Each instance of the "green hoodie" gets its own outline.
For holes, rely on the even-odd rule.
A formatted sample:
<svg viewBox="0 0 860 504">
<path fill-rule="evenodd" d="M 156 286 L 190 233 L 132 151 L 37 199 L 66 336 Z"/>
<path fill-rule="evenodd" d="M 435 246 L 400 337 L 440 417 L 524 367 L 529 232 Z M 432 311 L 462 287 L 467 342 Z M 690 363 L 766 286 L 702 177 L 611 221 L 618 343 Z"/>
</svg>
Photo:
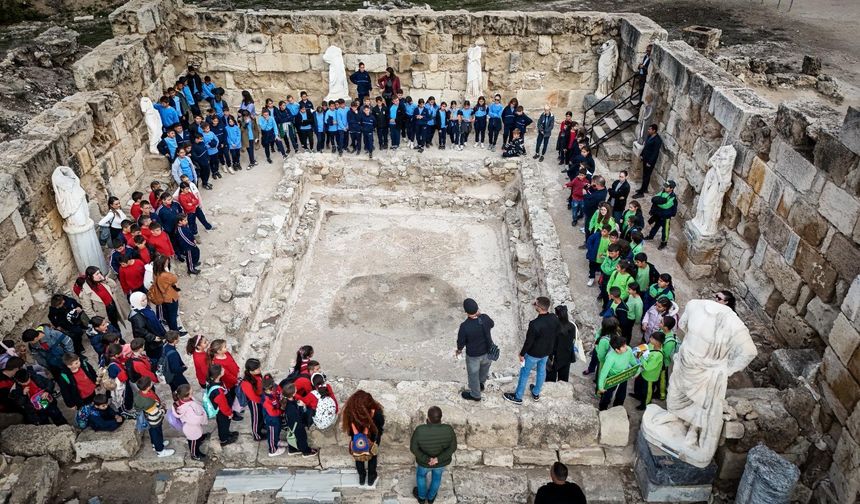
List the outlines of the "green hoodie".
<svg viewBox="0 0 860 504">
<path fill-rule="evenodd" d="M 598 390 L 605 390 L 604 387 L 606 380 L 609 376 L 613 376 L 622 372 L 638 364 L 633 354 L 632 350 L 628 347 L 627 351 L 620 354 L 613 349 L 607 355 L 604 363 L 600 367 L 598 382 Z"/>
</svg>

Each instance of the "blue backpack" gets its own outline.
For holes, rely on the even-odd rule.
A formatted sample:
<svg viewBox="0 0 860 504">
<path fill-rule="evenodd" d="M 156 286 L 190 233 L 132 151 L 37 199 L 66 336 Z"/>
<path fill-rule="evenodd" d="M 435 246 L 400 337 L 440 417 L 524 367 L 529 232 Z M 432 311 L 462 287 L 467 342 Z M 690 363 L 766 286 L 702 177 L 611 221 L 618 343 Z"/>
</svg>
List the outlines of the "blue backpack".
<svg viewBox="0 0 860 504">
<path fill-rule="evenodd" d="M 79 409 L 75 416 L 75 422 L 77 427 L 82 430 L 88 428 L 88 420 L 93 413 L 93 406 L 88 404 Z"/>
<path fill-rule="evenodd" d="M 235 387 L 235 395 L 236 399 L 241 407 L 244 408 L 248 406 L 249 401 L 247 396 L 243 390 L 241 386 L 244 379 L 240 379 Z"/>
</svg>

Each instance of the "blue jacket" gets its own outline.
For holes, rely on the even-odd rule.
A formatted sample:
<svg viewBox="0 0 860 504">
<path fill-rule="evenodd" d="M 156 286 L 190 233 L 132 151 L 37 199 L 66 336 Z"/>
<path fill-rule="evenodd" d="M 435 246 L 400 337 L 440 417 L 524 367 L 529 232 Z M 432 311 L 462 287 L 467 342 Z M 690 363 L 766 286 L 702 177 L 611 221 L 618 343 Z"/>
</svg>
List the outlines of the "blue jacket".
<svg viewBox="0 0 860 504">
<path fill-rule="evenodd" d="M 227 133 L 225 124 L 219 121 L 219 125 L 213 125 L 210 130 L 215 134 L 219 141 L 219 145 L 226 145 L 227 141 Z"/>
<path fill-rule="evenodd" d="M 184 226 L 176 226 L 176 238 L 177 252 L 184 252 L 195 249 L 197 246 L 194 240 L 194 236 L 188 225 Z"/>
<path fill-rule="evenodd" d="M 483 106 L 477 105 L 473 107 L 475 119 L 478 120 L 483 120 L 487 115 L 487 109 L 486 105 Z"/>
<path fill-rule="evenodd" d="M 173 375 L 173 383 L 178 384 L 175 382 L 179 381 L 183 383 L 187 383 L 182 375 L 187 369 L 177 349 L 172 345 L 164 344 L 163 347 L 164 356 L 166 360 L 166 363 L 170 371 Z M 180 375 L 183 378 L 179 379 Z"/>
<path fill-rule="evenodd" d="M 314 112 L 315 127 L 315 131 L 320 132 L 325 132 L 325 122 L 326 112 Z"/>
<path fill-rule="evenodd" d="M 428 126 L 435 126 L 436 113 L 439 107 L 434 107 L 433 105 L 425 104 L 427 123 Z"/>
<path fill-rule="evenodd" d="M 165 130 L 174 125 L 180 122 L 178 114 L 174 108 L 167 106 L 167 107 L 160 104 L 154 104 L 154 108 L 158 111 L 161 118 L 162 124 Z"/>
<path fill-rule="evenodd" d="M 350 77 L 350 81 L 357 86 L 357 90 L 358 94 L 364 95 L 369 93 L 372 88 L 371 79 L 369 73 L 366 71 L 355 71 Z"/>
<path fill-rule="evenodd" d="M 117 430 L 121 425 L 116 419 L 117 413 L 109 406 L 104 410 L 99 410 L 93 406 L 92 411 L 87 420 L 87 425 L 95 431 L 102 431 L 111 432 Z"/>
<path fill-rule="evenodd" d="M 427 125 L 427 120 L 428 122 L 430 112 L 426 106 L 420 106 L 415 109 L 413 116 L 415 123 L 419 126 L 423 126 Z M 421 115 L 421 118 L 417 117 Z"/>
<path fill-rule="evenodd" d="M 347 113 L 347 122 L 349 130 L 354 132 L 358 132 L 360 128 L 361 119 L 359 113 L 350 109 Z"/>
<path fill-rule="evenodd" d="M 501 116 L 504 126 L 509 127 L 515 126 L 514 125 L 516 113 L 516 110 L 511 108 L 510 106 L 506 106 L 503 110 Z"/>
<path fill-rule="evenodd" d="M 307 112 L 312 114 L 315 110 L 315 109 L 312 102 L 307 99 L 305 99 L 298 102 L 300 106 L 304 106 Z"/>
<path fill-rule="evenodd" d="M 398 114 L 400 107 L 399 105 L 392 104 L 389 108 L 389 124 L 392 125 L 396 125 L 396 122 Z"/>
<path fill-rule="evenodd" d="M 64 333 L 46 326 L 42 326 L 36 330 L 41 330 L 44 334 L 43 339 L 37 344 L 29 343 L 29 349 L 35 360 L 44 367 L 62 368 L 64 365 L 62 361 L 62 356 L 66 353 L 74 353 L 74 348 L 72 340 Z M 40 343 L 43 343 L 49 348 L 43 349 Z"/>
<path fill-rule="evenodd" d="M 348 115 L 350 108 L 345 107 L 336 109 L 337 130 L 344 131 L 348 129 Z"/>
<path fill-rule="evenodd" d="M 210 82 L 209 83 L 203 82 L 201 91 L 203 98 L 214 99 L 215 97 L 213 91 L 216 87 L 214 83 Z"/>
<path fill-rule="evenodd" d="M 226 133 L 226 142 L 229 149 L 241 149 L 242 145 L 241 140 L 241 128 L 237 125 L 232 126 L 228 125 L 225 127 Z"/>
<path fill-rule="evenodd" d="M 118 273 L 120 267 L 119 263 L 119 259 L 121 255 L 131 255 L 137 257 L 136 249 L 132 248 L 126 244 L 125 248 L 121 254 L 114 249 L 111 253 L 110 260 L 110 265 L 114 273 Z"/>
<path fill-rule="evenodd" d="M 207 147 L 204 141 L 199 142 L 195 142 L 192 147 L 191 157 L 193 162 L 202 168 L 209 166 L 209 162 L 208 151 Z"/>
<path fill-rule="evenodd" d="M 501 104 L 496 104 L 495 102 L 488 105 L 488 114 L 491 119 L 496 118 L 501 119 L 504 108 Z"/>
<path fill-rule="evenodd" d="M 291 119 L 296 116 L 299 112 L 300 107 L 298 103 L 292 102 L 294 103 L 286 103 L 286 109 L 289 111 Z"/>
<path fill-rule="evenodd" d="M 264 118 L 261 114 L 257 119 L 260 130 L 266 132 L 271 131 L 275 131 L 277 126 L 274 118 L 270 115 L 268 119 Z"/>
<path fill-rule="evenodd" d="M 360 121 L 360 129 L 362 133 L 371 133 L 375 130 L 376 122 L 375 117 L 371 114 L 361 114 Z"/>
<path fill-rule="evenodd" d="M 280 108 L 275 108 L 270 115 L 275 119 L 276 124 L 281 125 L 292 121 L 292 115 L 289 110 L 285 107 L 282 111 Z"/>
<path fill-rule="evenodd" d="M 203 142 L 207 148 L 207 153 L 210 155 L 214 155 L 218 154 L 219 150 L 219 141 L 217 135 L 210 130 L 209 132 L 204 132 L 202 136 L 203 136 Z"/>
<path fill-rule="evenodd" d="M 463 119 L 463 122 L 470 122 L 473 113 L 473 109 L 469 108 L 461 108 L 458 112 L 459 115 L 462 115 Z"/>
<path fill-rule="evenodd" d="M 215 99 L 213 100 L 212 101 L 212 105 L 215 110 L 216 114 L 219 118 L 220 119 L 222 119 L 224 115 L 224 107 L 226 104 L 223 100 L 219 100 Z"/>
<path fill-rule="evenodd" d="M 597 232 L 590 234 L 586 241 L 586 259 L 590 261 L 596 261 L 600 242 L 602 237 L 600 232 Z"/>
<path fill-rule="evenodd" d="M 337 111 L 336 109 L 334 110 L 326 110 L 324 117 L 325 117 L 325 122 L 328 126 L 328 132 L 334 132 L 338 130 Z"/>
<path fill-rule="evenodd" d="M 440 109 L 436 113 L 436 124 L 438 125 L 438 129 L 443 130 L 447 128 L 449 121 L 450 123 L 449 111 Z"/>
<path fill-rule="evenodd" d="M 159 206 L 157 213 L 160 221 L 165 232 L 171 235 L 174 233 L 179 214 L 184 213 L 179 202 L 173 201 L 169 207 L 163 204 Z"/>
<path fill-rule="evenodd" d="M 300 130 L 312 130 L 314 123 L 313 113 L 306 111 L 304 113 L 300 112 L 295 116 L 295 122 Z"/>
<path fill-rule="evenodd" d="M 191 90 L 188 86 L 184 86 L 182 91 L 189 105 L 189 106 L 197 104 L 193 97 Z"/>
</svg>

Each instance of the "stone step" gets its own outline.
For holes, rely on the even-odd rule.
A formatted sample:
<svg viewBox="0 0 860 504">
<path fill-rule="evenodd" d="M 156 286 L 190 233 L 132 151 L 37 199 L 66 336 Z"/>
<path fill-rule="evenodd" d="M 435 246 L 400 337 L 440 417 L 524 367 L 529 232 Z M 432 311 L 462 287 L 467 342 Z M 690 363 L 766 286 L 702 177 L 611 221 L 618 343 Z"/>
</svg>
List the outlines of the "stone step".
<svg viewBox="0 0 860 504">
<path fill-rule="evenodd" d="M 634 114 L 628 110 L 623 108 L 615 109 L 615 114 L 619 121 L 623 123 L 628 121 L 634 118 Z"/>
<path fill-rule="evenodd" d="M 604 118 L 604 122 L 606 125 L 609 131 L 614 130 L 618 127 L 618 125 L 612 117 L 608 116 Z"/>
<path fill-rule="evenodd" d="M 593 142 L 605 136 L 605 132 L 603 128 L 599 126 L 593 126 L 593 130 L 592 141 Z"/>
</svg>

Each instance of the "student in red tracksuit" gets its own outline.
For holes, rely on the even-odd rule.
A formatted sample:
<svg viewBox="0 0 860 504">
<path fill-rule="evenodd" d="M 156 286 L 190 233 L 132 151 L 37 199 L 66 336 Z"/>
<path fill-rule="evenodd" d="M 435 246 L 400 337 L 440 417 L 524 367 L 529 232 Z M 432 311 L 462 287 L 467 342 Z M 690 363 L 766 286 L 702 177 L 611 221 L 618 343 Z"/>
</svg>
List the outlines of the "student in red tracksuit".
<svg viewBox="0 0 860 504">
<path fill-rule="evenodd" d="M 227 350 L 227 345 L 225 340 L 221 339 L 216 339 L 211 342 L 208 352 L 210 365 L 216 364 L 223 368 L 223 376 L 222 381 L 224 386 L 227 390 L 227 396 L 231 405 L 235 396 L 235 388 L 238 383 L 239 379 L 240 368 L 232 356 Z M 232 414 L 232 420 L 237 421 L 242 421 L 243 417 L 238 413 Z"/>
<path fill-rule="evenodd" d="M 121 287 L 124 293 L 128 296 L 133 292 L 146 292 L 144 285 L 145 265 L 143 261 L 128 255 L 122 255 L 119 260 L 120 266 L 118 275 Z"/>
<path fill-rule="evenodd" d="M 161 224 L 157 222 L 151 222 L 149 226 L 149 230 L 151 234 L 147 239 L 147 244 L 153 247 L 156 252 L 167 257 L 173 257 L 176 255 L 171 241 L 167 233 L 162 228 Z"/>
<path fill-rule="evenodd" d="M 251 358 L 246 361 L 245 366 L 244 378 L 240 385 L 242 391 L 247 399 L 250 414 L 251 428 L 252 435 L 256 441 L 262 440 L 262 436 L 266 429 L 265 428 L 261 402 L 263 393 L 261 371 L 261 363 L 259 359 Z"/>
<path fill-rule="evenodd" d="M 125 368 L 126 372 L 130 377 L 132 382 L 136 382 L 140 377 L 144 376 L 150 378 L 154 384 L 159 383 L 158 376 L 153 372 L 151 360 L 144 354 L 145 340 L 142 338 L 135 338 L 130 342 L 130 347 L 132 351 L 132 355 L 125 363 Z"/>
<path fill-rule="evenodd" d="M 311 376 L 316 373 L 320 373 L 320 363 L 314 360 L 308 360 L 306 370 L 301 372 L 294 382 L 296 389 L 296 394 L 299 398 L 303 398 L 310 393 L 313 389 L 311 382 Z"/>
<path fill-rule="evenodd" d="M 282 405 L 282 398 L 281 387 L 277 385 L 271 375 L 266 375 L 262 380 L 262 386 L 263 390 L 262 399 L 262 407 L 268 432 L 268 456 L 273 457 L 281 455 L 287 451 L 285 447 L 281 446 L 280 435 L 282 427 L 282 416 L 284 412 Z"/>
<path fill-rule="evenodd" d="M 198 234 L 197 222 L 199 221 L 207 231 L 215 228 L 207 221 L 199 197 L 192 191 L 190 182 L 183 181 L 180 185 L 178 200 L 184 212 L 188 215 L 189 221 L 189 225 L 194 235 Z"/>
<path fill-rule="evenodd" d="M 150 185 L 151 190 L 148 196 L 148 199 L 154 211 L 160 204 L 160 200 L 158 192 L 161 190 L 161 185 L 159 181 L 152 181 Z"/>
<path fill-rule="evenodd" d="M 230 431 L 230 425 L 233 412 L 228 399 L 228 392 L 223 382 L 224 372 L 223 368 L 217 364 L 212 364 L 209 368 L 208 375 L 209 379 L 205 389 L 210 401 L 217 407 L 216 420 L 218 435 L 221 447 L 235 442 L 238 438 L 238 432 Z"/>
<path fill-rule="evenodd" d="M 208 353 L 209 345 L 209 341 L 202 335 L 197 335 L 188 339 L 186 346 L 186 353 L 191 356 L 194 364 L 195 374 L 201 388 L 204 387 L 208 379 L 209 357 Z"/>
<path fill-rule="evenodd" d="M 152 260 L 152 251 L 147 244 L 145 238 L 142 234 L 134 237 L 134 247 L 144 265 L 149 264 Z"/>
</svg>

